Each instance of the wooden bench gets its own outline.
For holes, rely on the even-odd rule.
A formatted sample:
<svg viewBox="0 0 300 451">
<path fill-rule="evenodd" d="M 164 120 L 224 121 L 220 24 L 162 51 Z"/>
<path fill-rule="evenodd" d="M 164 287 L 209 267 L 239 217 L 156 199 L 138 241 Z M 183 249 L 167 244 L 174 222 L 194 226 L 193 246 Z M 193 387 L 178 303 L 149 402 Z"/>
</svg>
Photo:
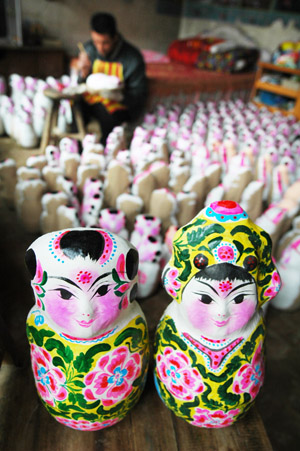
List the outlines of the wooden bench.
<svg viewBox="0 0 300 451">
<path fill-rule="evenodd" d="M 44 94 L 52 100 L 52 105 L 50 110 L 47 115 L 45 124 L 41 140 L 40 148 L 42 153 L 44 153 L 47 146 L 52 143 L 55 143 L 64 137 L 68 137 L 73 138 L 78 140 L 82 140 L 85 136 L 86 132 L 82 115 L 78 103 L 80 96 L 79 94 L 66 94 L 49 88 L 44 91 Z M 72 132 L 64 133 L 60 132 L 57 128 L 57 122 L 60 103 L 63 100 L 70 100 L 71 104 L 72 112 L 77 132 Z"/>
</svg>

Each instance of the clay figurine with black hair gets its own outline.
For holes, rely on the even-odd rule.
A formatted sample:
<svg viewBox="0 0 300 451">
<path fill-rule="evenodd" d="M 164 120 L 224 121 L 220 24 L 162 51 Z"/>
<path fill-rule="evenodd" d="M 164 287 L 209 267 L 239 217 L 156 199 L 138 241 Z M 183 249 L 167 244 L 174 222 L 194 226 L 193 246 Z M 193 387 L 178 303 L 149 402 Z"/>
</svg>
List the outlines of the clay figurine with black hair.
<svg viewBox="0 0 300 451">
<path fill-rule="evenodd" d="M 31 276 L 35 302 L 27 318 L 27 334 L 30 345 L 32 367 L 37 391 L 46 409 L 59 422 L 77 430 L 96 430 L 111 426 L 123 419 L 139 399 L 145 383 L 149 359 L 149 347 L 147 326 L 143 312 L 135 300 L 137 289 L 138 252 L 128 241 L 103 229 L 81 228 L 74 228 L 45 234 L 34 241 L 27 251 L 25 259 Z"/>
<path fill-rule="evenodd" d="M 205 208 L 189 223 L 177 231 L 174 237 L 172 256 L 163 271 L 163 285 L 174 300 L 167 308 L 158 326 L 155 341 L 155 366 L 154 373 L 157 390 L 164 403 L 177 415 L 197 427 L 218 428 L 229 426 L 244 415 L 253 403 L 263 383 L 264 377 L 264 349 L 265 327 L 261 306 L 275 297 L 280 287 L 280 278 L 271 256 L 271 240 L 268 234 L 250 220 L 247 214 L 235 201 L 218 201 Z"/>
</svg>

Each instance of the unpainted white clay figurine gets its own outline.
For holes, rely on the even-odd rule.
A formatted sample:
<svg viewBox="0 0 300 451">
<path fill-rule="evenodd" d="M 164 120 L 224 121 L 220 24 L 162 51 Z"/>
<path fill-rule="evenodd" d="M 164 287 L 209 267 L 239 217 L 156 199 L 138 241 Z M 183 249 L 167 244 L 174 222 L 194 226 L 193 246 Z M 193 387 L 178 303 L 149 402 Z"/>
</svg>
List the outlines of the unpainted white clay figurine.
<svg viewBox="0 0 300 451">
<path fill-rule="evenodd" d="M 300 230 L 298 232 L 287 246 L 283 252 L 280 259 L 277 262 L 277 266 L 281 276 L 282 284 L 281 290 L 276 298 L 271 303 L 272 306 L 280 310 L 295 311 L 300 308 L 300 280 L 299 276 L 300 254 Z"/>
</svg>

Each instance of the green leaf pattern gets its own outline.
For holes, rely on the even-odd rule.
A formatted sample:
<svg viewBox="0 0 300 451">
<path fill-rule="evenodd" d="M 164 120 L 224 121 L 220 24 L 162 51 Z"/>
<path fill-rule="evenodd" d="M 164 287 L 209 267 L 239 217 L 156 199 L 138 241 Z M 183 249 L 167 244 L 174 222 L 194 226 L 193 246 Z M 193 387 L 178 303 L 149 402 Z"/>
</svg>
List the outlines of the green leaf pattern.
<svg viewBox="0 0 300 451">
<path fill-rule="evenodd" d="M 39 327 L 34 323 L 34 312 L 27 318 L 27 334 L 29 343 L 50 354 L 52 358 L 51 364 L 64 376 L 65 381 L 63 385 L 67 392 L 67 397 L 61 401 L 56 398 L 54 405 L 41 399 L 49 413 L 71 427 L 78 428 L 72 423 L 77 422 L 86 424 L 90 423 L 90 428 L 93 429 L 93 423 L 98 424 L 107 422 L 108 425 L 121 420 L 136 403 L 140 396 L 144 386 L 148 369 L 149 355 L 149 344 L 147 328 L 145 321 L 142 317 L 133 318 L 126 327 L 94 344 L 87 342 L 69 342 L 64 338 L 52 331 L 45 323 Z M 131 354 L 140 354 L 140 372 L 132 384 L 132 389 L 129 395 L 121 401 L 111 406 L 104 406 L 99 399 L 95 401 L 90 401 L 82 394 L 86 386 L 84 377 L 95 368 L 97 361 L 109 351 L 113 350 L 120 345 L 126 346 Z"/>
<path fill-rule="evenodd" d="M 213 371 L 208 368 L 203 357 L 200 352 L 189 346 L 182 340 L 181 335 L 177 330 L 174 322 L 171 318 L 166 316 L 161 321 L 157 329 L 154 346 L 154 372 L 157 389 L 162 399 L 168 408 L 174 411 L 175 414 L 192 424 L 197 407 L 211 411 L 222 411 L 225 413 L 238 409 L 239 413 L 235 419 L 241 418 L 252 404 L 254 400 L 246 391 L 243 393 L 235 393 L 233 389 L 234 380 L 237 374 L 243 365 L 250 365 L 255 352 L 263 343 L 265 331 L 263 320 L 259 322 L 256 328 L 248 338 L 243 341 L 241 346 L 230 356 L 225 364 L 223 369 Z M 167 386 L 160 378 L 157 368 L 158 362 L 157 358 L 162 356 L 165 349 L 171 349 L 180 351 L 190 360 L 190 371 L 196 368 L 202 378 L 202 381 L 205 387 L 201 394 L 195 394 L 192 401 L 188 401 L 181 399 L 169 390 Z"/>
</svg>

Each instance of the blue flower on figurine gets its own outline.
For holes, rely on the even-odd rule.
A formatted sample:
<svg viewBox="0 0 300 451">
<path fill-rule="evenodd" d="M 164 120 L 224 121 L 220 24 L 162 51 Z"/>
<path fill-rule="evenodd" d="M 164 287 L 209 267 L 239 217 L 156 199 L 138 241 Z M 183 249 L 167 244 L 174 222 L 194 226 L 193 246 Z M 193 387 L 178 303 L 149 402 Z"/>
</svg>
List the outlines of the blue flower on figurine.
<svg viewBox="0 0 300 451">
<path fill-rule="evenodd" d="M 34 318 L 34 322 L 36 326 L 43 325 L 45 320 L 44 321 L 44 316 L 42 315 L 36 315 L 35 320 Z"/>
<path fill-rule="evenodd" d="M 49 384 L 50 382 L 49 376 L 47 374 L 45 368 L 41 368 L 37 370 L 40 381 L 44 386 L 45 386 Z"/>
</svg>

